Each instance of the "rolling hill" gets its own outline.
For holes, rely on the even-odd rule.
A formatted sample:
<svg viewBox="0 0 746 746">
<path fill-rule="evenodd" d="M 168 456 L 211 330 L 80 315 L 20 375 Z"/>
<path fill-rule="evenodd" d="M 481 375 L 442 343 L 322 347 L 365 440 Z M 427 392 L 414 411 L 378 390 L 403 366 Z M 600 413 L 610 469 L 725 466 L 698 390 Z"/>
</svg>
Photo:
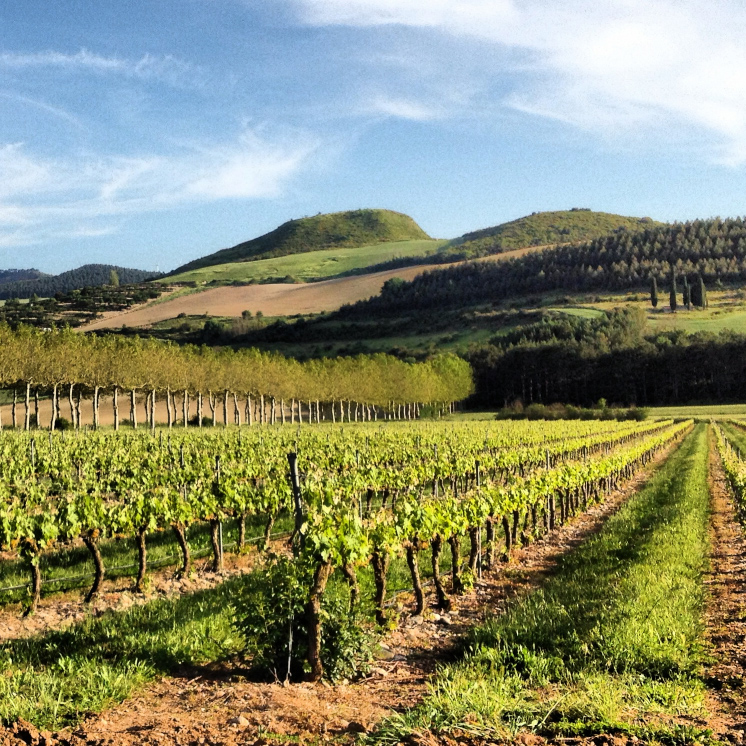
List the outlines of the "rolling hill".
<svg viewBox="0 0 746 746">
<path fill-rule="evenodd" d="M 463 254 L 463 258 L 472 258 L 530 246 L 570 243 L 588 241 L 608 235 L 629 231 L 634 232 L 661 225 L 648 217 L 636 218 L 595 211 L 583 208 L 574 208 L 567 211 L 536 212 L 528 216 L 492 227 L 469 233 L 451 241 L 451 249 Z"/>
<path fill-rule="evenodd" d="M 373 272 L 372 267 L 383 263 L 399 261 L 405 262 L 412 257 L 431 258 L 449 242 L 429 239 L 417 239 L 406 241 L 395 241 L 356 248 L 324 249 L 272 258 L 222 264 L 198 268 L 161 278 L 159 282 L 166 284 L 185 283 L 210 284 L 221 284 L 265 282 L 288 283 L 314 281 L 351 273 Z"/>
<path fill-rule="evenodd" d="M 29 298 L 35 295 L 42 297 L 50 297 L 58 293 L 66 293 L 86 287 L 99 287 L 109 284 L 112 270 L 116 271 L 121 284 L 131 284 L 143 282 L 152 279 L 158 275 L 152 272 L 109 265 L 97 264 L 90 264 L 56 275 L 45 275 L 32 279 L 20 279 L 0 284 L 0 299 L 22 298 Z"/>
<path fill-rule="evenodd" d="M 651 226 L 662 225 L 647 218 L 633 218 L 576 208 L 568 211 L 541 212 L 450 240 L 431 240 L 411 218 L 403 214 L 384 210 L 363 210 L 323 215 L 290 221 L 266 235 L 196 260 L 175 270 L 162 279 L 166 283 L 223 284 L 257 282 L 305 282 L 352 274 L 372 273 L 410 266 L 435 263 L 441 264 L 482 257 L 522 248 L 586 241 L 622 231 L 635 232 Z"/>
<path fill-rule="evenodd" d="M 170 275 L 178 275 L 191 270 L 228 263 L 252 261 L 335 248 L 355 248 L 393 242 L 416 240 L 430 240 L 429 236 L 408 216 L 397 212 L 379 209 L 362 209 L 354 211 L 324 214 L 288 221 L 274 230 L 259 237 L 190 262 L 174 270 Z"/>
</svg>

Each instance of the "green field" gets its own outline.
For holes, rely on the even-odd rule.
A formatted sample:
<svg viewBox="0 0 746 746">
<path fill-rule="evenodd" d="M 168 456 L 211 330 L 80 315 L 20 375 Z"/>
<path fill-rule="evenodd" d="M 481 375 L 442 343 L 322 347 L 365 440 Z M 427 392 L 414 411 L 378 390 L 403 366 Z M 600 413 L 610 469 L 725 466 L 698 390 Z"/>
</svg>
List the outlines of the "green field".
<svg viewBox="0 0 746 746">
<path fill-rule="evenodd" d="M 189 271 L 160 280 L 166 284 L 187 282 L 228 284 L 234 282 L 259 282 L 268 280 L 283 281 L 306 281 L 325 278 L 401 258 L 418 257 L 432 254 L 448 243 L 443 240 L 412 240 L 408 241 L 391 242 L 349 249 L 330 249 L 259 260 L 215 265 Z"/>
<path fill-rule="evenodd" d="M 687 406 L 655 407 L 649 408 L 649 417 L 665 419 L 673 418 L 678 419 L 684 418 L 703 419 L 740 419 L 746 417 L 746 404 L 722 404 L 718 405 Z"/>
</svg>

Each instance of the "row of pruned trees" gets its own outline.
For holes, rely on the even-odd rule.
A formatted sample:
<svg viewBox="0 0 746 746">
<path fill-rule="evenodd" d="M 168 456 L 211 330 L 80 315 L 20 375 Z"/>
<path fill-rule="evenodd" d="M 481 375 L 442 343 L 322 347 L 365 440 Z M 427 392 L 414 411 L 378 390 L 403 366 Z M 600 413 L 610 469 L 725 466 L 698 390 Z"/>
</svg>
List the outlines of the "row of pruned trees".
<svg viewBox="0 0 746 746">
<path fill-rule="evenodd" d="M 471 367 L 455 355 L 440 356 L 421 363 L 408 363 L 384 354 L 303 362 L 254 349 L 234 350 L 178 345 L 136 338 L 83 336 L 68 329 L 40 331 L 27 326 L 14 330 L 0 324 L 0 388 L 11 391 L 13 424 L 30 428 L 32 397 L 38 403 L 39 394 L 50 397 L 52 405 L 49 426 L 54 430 L 66 397 L 73 426 L 81 426 L 81 398 L 90 397 L 92 404 L 92 424 L 95 429 L 100 423 L 101 395 L 108 394 L 112 399 L 114 428 L 122 423 L 123 399 L 131 423 L 137 428 L 137 397 L 145 400 L 146 423 L 154 428 L 159 407 L 165 407 L 167 425 L 188 424 L 191 418 L 201 426 L 205 417 L 214 424 L 244 424 L 332 420 L 341 421 L 415 417 L 424 403 L 445 407 L 468 396 L 473 390 Z M 24 408 L 22 424 L 17 413 L 19 402 Z"/>
</svg>

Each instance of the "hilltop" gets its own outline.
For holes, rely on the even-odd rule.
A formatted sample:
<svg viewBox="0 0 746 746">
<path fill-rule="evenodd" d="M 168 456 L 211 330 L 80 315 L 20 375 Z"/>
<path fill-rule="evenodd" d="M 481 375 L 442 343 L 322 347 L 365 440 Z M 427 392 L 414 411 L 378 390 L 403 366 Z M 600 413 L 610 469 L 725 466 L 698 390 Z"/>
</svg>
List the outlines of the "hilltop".
<svg viewBox="0 0 746 746">
<path fill-rule="evenodd" d="M 39 279 L 40 278 L 47 277 L 48 275 L 36 269 L 9 269 L 5 270 L 0 270 L 0 285 L 6 285 L 14 282 Z"/>
<path fill-rule="evenodd" d="M 638 218 L 594 211 L 584 208 L 574 208 L 566 211 L 535 212 L 528 216 L 512 221 L 466 234 L 451 242 L 452 249 L 462 254 L 464 258 L 472 258 L 532 246 L 582 242 L 626 231 L 638 231 L 662 225 L 647 217 Z"/>
<path fill-rule="evenodd" d="M 324 214 L 289 221 L 268 233 L 230 248 L 219 251 L 188 263 L 174 270 L 170 275 L 177 275 L 184 272 L 211 266 L 273 258 L 334 248 L 355 248 L 393 242 L 431 239 L 411 217 L 394 211 L 379 209 L 363 209 L 352 211 Z"/>
<path fill-rule="evenodd" d="M 101 287 L 110 283 L 112 271 L 116 271 L 120 284 L 136 284 L 158 277 L 156 273 L 104 264 L 90 264 L 55 275 L 42 275 L 35 278 L 13 279 L 0 282 L 0 299 L 41 297 L 51 297 L 58 293 L 67 293 L 87 287 Z M 11 277 L 17 272 L 29 273 L 38 272 L 34 270 L 7 270 L 0 273 L 9 272 Z"/>
</svg>

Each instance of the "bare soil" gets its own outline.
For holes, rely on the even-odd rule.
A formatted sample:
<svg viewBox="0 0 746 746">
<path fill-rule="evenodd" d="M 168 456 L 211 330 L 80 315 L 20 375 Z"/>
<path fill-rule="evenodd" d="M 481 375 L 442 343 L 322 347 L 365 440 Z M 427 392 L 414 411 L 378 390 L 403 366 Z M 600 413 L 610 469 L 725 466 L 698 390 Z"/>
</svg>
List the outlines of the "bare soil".
<svg viewBox="0 0 746 746">
<path fill-rule="evenodd" d="M 707 683 L 710 690 L 709 710 L 713 714 L 709 725 L 720 739 L 742 744 L 746 730 L 746 541 L 743 528 L 737 519 L 733 500 L 714 441 L 711 436 L 709 460 L 709 475 L 711 498 L 710 559 L 711 565 L 706 582 L 709 592 L 707 612 L 707 636 L 711 645 L 713 662 L 707 669 Z"/>
<path fill-rule="evenodd" d="M 489 615 L 503 612 L 507 606 L 542 584 L 556 570 L 559 559 L 598 531 L 623 502 L 644 484 L 675 447 L 674 443 L 622 488 L 565 525 L 528 546 L 516 549 L 510 559 L 479 581 L 472 592 L 455 600 L 454 609 L 445 615 L 430 609 L 424 616 L 411 616 L 400 606 L 400 625 L 385 638 L 378 659 L 366 679 L 334 686 L 323 683 L 271 684 L 248 681 L 240 664 L 234 662 L 181 671 L 150 686 L 123 703 L 103 713 L 86 719 L 77 729 L 56 734 L 41 734 L 27 723 L 17 723 L 0 735 L 0 746 L 17 746 L 23 743 L 62 746 L 113 746 L 210 744 L 224 746 L 317 742 L 351 743 L 359 733 L 371 730 L 383 717 L 416 705 L 427 692 L 427 685 L 438 666 L 457 655 L 462 634 Z M 520 738 L 529 746 L 544 740 L 530 735 Z M 402 596 L 399 603 L 411 606 L 412 598 Z M 439 741 L 456 744 L 453 738 Z"/>
<path fill-rule="evenodd" d="M 410 280 L 426 271 L 451 267 L 460 263 L 446 264 L 422 265 L 303 284 L 258 284 L 239 287 L 227 286 L 214 288 L 164 301 L 134 307 L 126 311 L 106 313 L 103 318 L 79 328 L 81 332 L 125 326 L 142 327 L 177 317 L 181 313 L 189 315 L 206 315 L 221 317 L 239 317 L 244 310 L 260 311 L 266 316 L 284 316 L 325 312 L 338 310 L 342 305 L 358 302 L 378 294 L 386 281 L 394 277 Z M 537 246 L 507 252 L 483 258 L 477 261 L 502 261 L 538 251 L 547 247 Z"/>
</svg>

